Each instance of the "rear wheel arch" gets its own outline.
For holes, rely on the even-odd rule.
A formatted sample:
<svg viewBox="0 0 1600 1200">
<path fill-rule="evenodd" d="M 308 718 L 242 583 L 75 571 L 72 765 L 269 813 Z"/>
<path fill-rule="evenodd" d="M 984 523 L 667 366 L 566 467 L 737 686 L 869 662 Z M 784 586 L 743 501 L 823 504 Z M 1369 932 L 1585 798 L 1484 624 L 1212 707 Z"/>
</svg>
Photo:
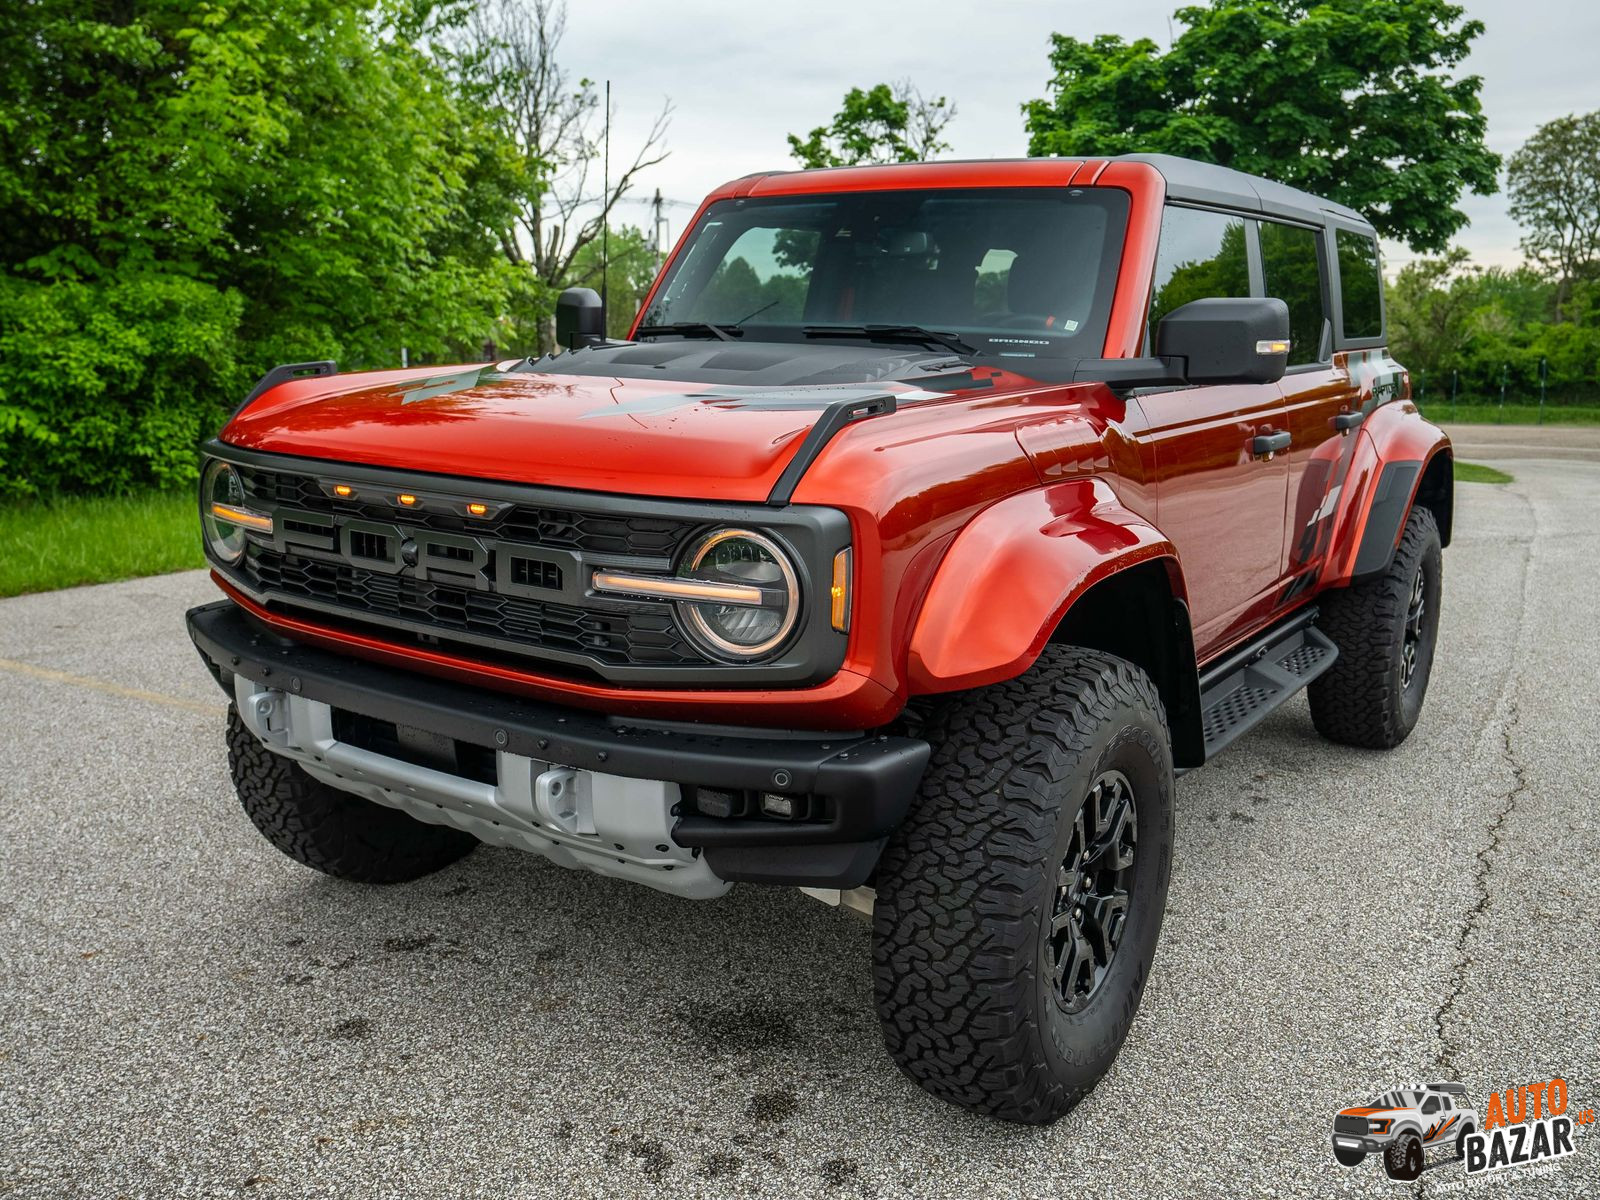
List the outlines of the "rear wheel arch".
<svg viewBox="0 0 1600 1200">
<path fill-rule="evenodd" d="M 1174 558 L 1162 557 L 1128 566 L 1095 583 L 1078 596 L 1057 621 L 1047 643 L 1101 651 L 1133 663 L 1150 676 L 1165 707 L 1171 736 L 1174 765 L 1180 769 L 1201 765 L 1204 755 L 1198 674 L 1188 609 L 1182 598 L 1181 568 Z"/>
<path fill-rule="evenodd" d="M 1425 465 L 1413 499 L 1413 507 L 1425 507 L 1433 514 L 1439 530 L 1441 545 L 1448 546 L 1451 541 L 1454 496 L 1453 453 L 1447 446 L 1439 449 L 1430 457 Z"/>
</svg>

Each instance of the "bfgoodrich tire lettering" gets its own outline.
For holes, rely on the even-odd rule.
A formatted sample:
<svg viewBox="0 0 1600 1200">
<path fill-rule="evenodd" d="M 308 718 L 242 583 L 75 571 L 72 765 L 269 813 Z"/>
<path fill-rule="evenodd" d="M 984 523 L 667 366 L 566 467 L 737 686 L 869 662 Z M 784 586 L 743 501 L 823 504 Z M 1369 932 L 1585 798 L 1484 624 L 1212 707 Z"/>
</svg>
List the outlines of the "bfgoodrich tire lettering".
<svg viewBox="0 0 1600 1200">
<path fill-rule="evenodd" d="M 1432 512 L 1413 507 L 1390 566 L 1383 575 L 1347 588 L 1330 591 L 1318 600 L 1321 610 L 1317 625 L 1339 646 L 1339 659 L 1308 688 L 1311 715 L 1317 730 L 1332 741 L 1366 748 L 1389 749 L 1403 742 L 1418 721 L 1430 677 L 1438 629 L 1442 585 L 1440 536 Z"/>
<path fill-rule="evenodd" d="M 874 928 L 875 996 L 888 1050 L 905 1074 L 940 1099 L 1009 1120 L 1044 1125 L 1069 1111 L 1108 1070 L 1129 1030 L 1145 985 L 1163 917 L 1173 841 L 1171 756 L 1164 712 L 1152 682 L 1132 664 L 1102 653 L 1051 647 L 1024 677 L 957 698 L 940 712 L 927 732 L 935 750 L 915 808 L 886 848 L 879 867 Z M 1060 869 L 1086 795 L 1111 772 L 1126 778 L 1137 806 L 1137 842 L 1127 882 L 1128 909 L 1114 955 L 1078 1012 L 1058 1001 L 1052 972 L 1050 925 L 1064 886 Z"/>
<path fill-rule="evenodd" d="M 237 793 L 247 815 L 264 837 L 286 855 L 311 868 L 345 880 L 377 884 L 410 881 L 437 870 L 464 856 L 479 843 L 461 830 L 420 822 L 400 811 L 375 804 L 326 785 L 311 777 L 291 760 L 268 750 L 247 728 L 230 705 L 228 719 L 229 764 Z"/>
</svg>

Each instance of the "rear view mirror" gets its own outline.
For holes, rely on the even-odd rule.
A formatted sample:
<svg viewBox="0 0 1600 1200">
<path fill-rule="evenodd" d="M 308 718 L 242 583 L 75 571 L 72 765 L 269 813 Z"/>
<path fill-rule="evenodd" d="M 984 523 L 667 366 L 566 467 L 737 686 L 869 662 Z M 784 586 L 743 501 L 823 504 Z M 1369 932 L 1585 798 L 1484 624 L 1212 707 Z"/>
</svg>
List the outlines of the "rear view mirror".
<svg viewBox="0 0 1600 1200">
<path fill-rule="evenodd" d="M 1172 311 L 1157 325 L 1154 348 L 1157 359 L 1175 360 L 1188 384 L 1274 383 L 1283 377 L 1289 352 L 1289 312 L 1283 300 L 1274 298 L 1214 298 L 1192 301 Z"/>
</svg>

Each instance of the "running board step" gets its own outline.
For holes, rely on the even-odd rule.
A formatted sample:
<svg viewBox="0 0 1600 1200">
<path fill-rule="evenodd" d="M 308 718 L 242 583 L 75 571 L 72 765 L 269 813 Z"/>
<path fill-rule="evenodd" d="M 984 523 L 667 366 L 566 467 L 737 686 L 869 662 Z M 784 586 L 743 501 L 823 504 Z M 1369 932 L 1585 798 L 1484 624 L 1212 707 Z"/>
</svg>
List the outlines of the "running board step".
<svg viewBox="0 0 1600 1200">
<path fill-rule="evenodd" d="M 1339 653 L 1336 645 L 1312 624 L 1303 624 L 1274 635 L 1243 657 L 1233 656 L 1232 665 L 1225 667 L 1221 674 L 1202 680 L 1201 704 L 1205 755 L 1208 760 L 1333 665 Z"/>
</svg>

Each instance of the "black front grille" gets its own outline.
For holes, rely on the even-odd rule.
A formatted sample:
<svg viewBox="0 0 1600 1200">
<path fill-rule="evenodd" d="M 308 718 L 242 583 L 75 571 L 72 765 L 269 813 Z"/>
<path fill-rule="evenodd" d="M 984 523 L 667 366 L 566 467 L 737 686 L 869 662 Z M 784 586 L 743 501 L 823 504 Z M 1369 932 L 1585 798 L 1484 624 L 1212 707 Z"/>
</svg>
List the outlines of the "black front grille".
<svg viewBox="0 0 1600 1200">
<path fill-rule="evenodd" d="M 617 515 L 559 507 L 518 504 L 510 506 L 491 520 L 468 520 L 451 514 L 407 509 L 402 516 L 406 524 L 442 531 L 463 531 L 542 546 L 591 553 L 671 558 L 694 529 L 694 524 L 676 519 L 636 515 Z M 249 499 L 320 513 L 341 512 L 380 522 L 396 521 L 398 511 L 387 502 L 363 503 L 359 494 L 352 501 L 336 501 L 325 493 L 314 476 L 240 465 L 239 470 Z"/>
<path fill-rule="evenodd" d="M 1366 1136 L 1368 1132 L 1368 1123 L 1366 1119 L 1354 1116 L 1340 1115 L 1335 1118 L 1334 1131 L 1341 1134 L 1360 1136 Z"/>
<path fill-rule="evenodd" d="M 243 566 L 248 582 L 255 589 L 292 601 L 296 598 L 316 601 L 356 618 L 403 620 L 426 626 L 431 636 L 447 639 L 453 633 L 538 650 L 554 651 L 614 665 L 675 666 L 703 664 L 706 659 L 682 638 L 670 609 L 663 605 L 642 605 L 628 611 L 594 610 L 372 571 L 342 563 L 309 558 L 250 544 Z"/>
<path fill-rule="evenodd" d="M 253 601 L 321 623 L 373 634 L 397 647 L 437 649 L 479 663 L 528 668 L 574 680 L 670 688 L 806 686 L 833 676 L 844 662 L 849 638 L 831 627 L 827 607 L 802 604 L 794 637 L 768 659 L 755 663 L 724 661 L 703 650 L 684 628 L 674 602 L 594 590 L 593 573 L 603 570 L 669 576 L 693 541 L 709 528 L 755 526 L 771 531 L 810 579 L 825 578 L 838 552 L 850 544 L 850 520 L 841 510 L 807 505 L 769 506 L 604 493 L 341 464 L 247 451 L 218 444 L 207 451 L 239 472 L 247 504 L 273 517 L 272 532 L 249 532 L 246 556 L 236 564 L 215 563 Z"/>
</svg>

